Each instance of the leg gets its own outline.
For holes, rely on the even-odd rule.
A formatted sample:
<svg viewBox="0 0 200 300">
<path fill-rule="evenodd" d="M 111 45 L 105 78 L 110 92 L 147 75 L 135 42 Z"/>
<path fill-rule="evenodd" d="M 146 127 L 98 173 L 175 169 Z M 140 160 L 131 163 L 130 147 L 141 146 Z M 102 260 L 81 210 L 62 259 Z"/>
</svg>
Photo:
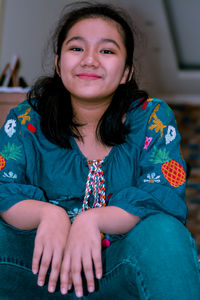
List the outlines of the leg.
<svg viewBox="0 0 200 300">
<path fill-rule="evenodd" d="M 176 299 L 185 300 L 193 299 L 200 300 L 200 271 L 195 244 L 190 234 L 187 230 L 179 221 L 172 217 L 164 214 L 160 214 L 149 217 L 142 221 L 134 228 L 130 231 L 125 239 L 115 242 L 103 252 L 103 259 L 104 273 L 103 278 L 99 280 L 96 292 L 89 295 L 83 299 L 107 300 L 109 299 L 122 300 L 120 299 L 133 300 L 139 299 L 146 300 L 172 300 Z"/>
<path fill-rule="evenodd" d="M 144 290 L 143 292 L 141 284 L 139 286 L 140 295 L 141 299 L 165 300 L 170 300 L 179 299 L 183 300 L 194 299 L 200 299 L 200 270 L 195 243 L 190 234 L 184 226 L 179 221 L 172 217 L 164 214 L 161 214 L 152 216 L 141 222 L 129 233 L 128 240 L 132 242 L 133 252 L 138 266 L 143 279 L 143 286 L 146 290 L 149 298 L 143 297 Z"/>
</svg>

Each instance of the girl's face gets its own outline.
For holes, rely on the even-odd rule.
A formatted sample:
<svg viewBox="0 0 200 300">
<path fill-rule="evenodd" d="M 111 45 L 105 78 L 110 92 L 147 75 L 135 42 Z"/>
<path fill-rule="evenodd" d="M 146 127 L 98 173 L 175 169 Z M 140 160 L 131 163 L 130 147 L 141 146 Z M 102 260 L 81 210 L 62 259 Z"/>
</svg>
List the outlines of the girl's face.
<svg viewBox="0 0 200 300">
<path fill-rule="evenodd" d="M 125 68 L 126 50 L 123 41 L 123 37 L 118 24 L 108 19 L 98 18 L 89 18 L 78 21 L 69 31 L 62 46 L 60 60 L 56 57 L 57 70 L 64 85 L 71 94 L 71 99 L 77 99 L 87 101 L 96 100 L 96 101 L 104 99 L 111 101 L 113 95 L 119 84 L 125 83 L 128 72 L 128 68 Z"/>
</svg>

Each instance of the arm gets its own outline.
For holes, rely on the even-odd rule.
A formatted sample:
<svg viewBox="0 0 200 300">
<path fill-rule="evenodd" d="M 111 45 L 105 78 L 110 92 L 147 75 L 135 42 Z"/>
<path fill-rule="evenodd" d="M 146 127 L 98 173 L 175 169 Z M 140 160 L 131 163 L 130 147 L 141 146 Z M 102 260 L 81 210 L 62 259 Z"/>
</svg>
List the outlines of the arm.
<svg viewBox="0 0 200 300">
<path fill-rule="evenodd" d="M 84 212 L 77 216 L 77 219 L 81 218 L 81 220 L 85 219 L 86 223 L 90 218 L 92 222 L 96 223 L 99 230 L 101 232 L 108 234 L 124 234 L 131 230 L 140 220 L 140 218 L 118 207 L 110 206 L 107 207 L 95 208 Z"/>
<path fill-rule="evenodd" d="M 46 198 L 42 190 L 32 182 L 27 174 L 27 159 L 31 160 L 32 166 L 37 166 L 37 157 L 34 153 L 34 148 L 32 143 L 35 135 L 30 133 L 37 127 L 32 126 L 39 124 L 38 120 L 34 120 L 34 114 L 30 115 L 31 109 L 27 102 L 10 112 L 4 125 L 0 131 L 0 217 L 10 224 L 23 230 L 37 229 L 32 264 L 33 273 L 38 273 L 38 285 L 44 285 L 46 274 L 51 263 L 51 269 L 49 281 L 49 291 L 55 288 L 66 243 L 71 224 L 68 216 L 64 209 L 46 202 Z M 26 142 L 26 148 L 24 145 Z"/>
<path fill-rule="evenodd" d="M 37 232 L 36 236 L 32 262 L 32 270 L 34 274 L 38 274 L 38 285 L 44 285 L 46 274 L 51 263 L 51 269 L 48 287 L 49 291 L 54 292 L 59 273 L 63 255 L 67 240 L 68 235 L 71 225 L 69 218 L 65 210 L 58 206 L 51 204 L 35 200 L 26 200 L 18 203 L 13 206 L 6 211 L 0 214 L 1 217 L 8 223 L 20 229 L 27 230 L 37 228 Z"/>
<path fill-rule="evenodd" d="M 109 202 L 108 206 L 116 206 L 134 215 L 139 216 L 141 220 L 153 214 L 164 213 L 169 214 L 177 218 L 184 224 L 187 216 L 187 206 L 185 200 L 186 176 L 186 166 L 180 151 L 180 143 L 181 139 L 173 113 L 166 103 L 156 99 L 147 104 L 147 108 L 143 111 L 141 107 L 138 108 L 139 112 L 139 116 L 136 122 L 138 125 L 138 133 L 133 135 L 132 139 L 137 141 L 139 145 L 140 153 L 137 165 L 136 183 L 112 195 Z M 146 125 L 144 122 L 146 117 Z"/>
<path fill-rule="evenodd" d="M 19 202 L 11 207 L 7 210 L 5 211 L 0 213 L 1 218 L 7 223 L 17 228 L 24 230 L 29 230 L 37 228 L 41 221 L 45 213 L 48 213 L 49 215 L 54 214 L 57 212 L 61 212 L 63 209 L 59 207 L 49 203 L 36 200 L 25 200 L 20 202 Z"/>
</svg>

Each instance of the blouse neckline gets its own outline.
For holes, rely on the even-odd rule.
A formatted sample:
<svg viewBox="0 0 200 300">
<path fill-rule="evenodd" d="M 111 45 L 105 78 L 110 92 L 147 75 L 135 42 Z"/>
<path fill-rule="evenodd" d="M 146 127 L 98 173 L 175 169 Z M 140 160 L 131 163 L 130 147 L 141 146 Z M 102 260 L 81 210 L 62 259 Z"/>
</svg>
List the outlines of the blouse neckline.
<svg viewBox="0 0 200 300">
<path fill-rule="evenodd" d="M 72 149 L 75 150 L 85 163 L 86 164 L 88 165 L 88 162 L 95 161 L 102 161 L 103 163 L 103 164 L 109 159 L 113 156 L 113 154 L 116 150 L 118 146 L 119 145 L 114 145 L 110 150 L 108 154 L 103 158 L 101 159 L 97 158 L 92 160 L 87 158 L 81 151 L 73 136 L 70 137 L 71 141 Z"/>
<path fill-rule="evenodd" d="M 73 136 L 70 137 L 70 138 L 72 149 L 76 151 L 76 152 L 82 159 L 88 167 L 88 161 L 99 161 L 99 160 L 103 161 L 103 164 L 105 164 L 113 155 L 117 150 L 121 144 L 117 144 L 113 146 L 109 152 L 105 157 L 101 159 L 97 158 L 93 160 L 88 159 L 81 151 Z M 129 111 L 130 113 L 129 109 L 126 114 L 125 124 L 126 126 L 129 122 Z"/>
</svg>

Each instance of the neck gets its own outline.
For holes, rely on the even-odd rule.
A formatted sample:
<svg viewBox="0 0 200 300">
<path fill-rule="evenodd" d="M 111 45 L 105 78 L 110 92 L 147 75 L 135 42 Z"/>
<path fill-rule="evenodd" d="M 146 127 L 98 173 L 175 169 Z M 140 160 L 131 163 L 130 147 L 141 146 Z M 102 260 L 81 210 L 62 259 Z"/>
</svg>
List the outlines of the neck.
<svg viewBox="0 0 200 300">
<path fill-rule="evenodd" d="M 111 99 L 107 99 L 98 102 L 92 101 L 84 102 L 80 100 L 72 98 L 71 97 L 71 101 L 75 119 L 78 123 L 85 125 L 94 126 L 96 127 L 99 121 L 111 102 Z"/>
</svg>

